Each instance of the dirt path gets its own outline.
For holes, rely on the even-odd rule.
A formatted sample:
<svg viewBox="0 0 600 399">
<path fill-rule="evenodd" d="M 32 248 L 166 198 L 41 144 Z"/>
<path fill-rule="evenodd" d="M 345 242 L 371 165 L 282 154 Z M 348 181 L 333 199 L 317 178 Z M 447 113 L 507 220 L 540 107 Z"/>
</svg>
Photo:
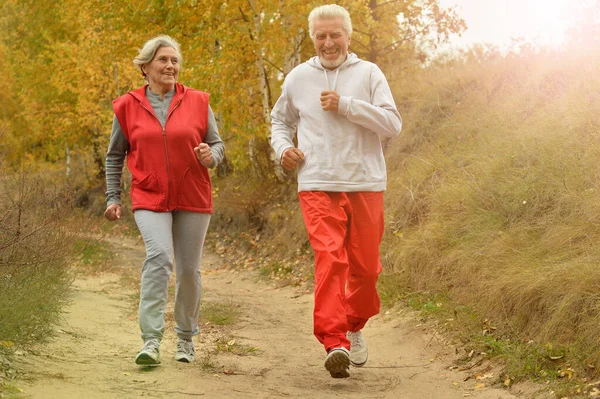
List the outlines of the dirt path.
<svg viewBox="0 0 600 399">
<path fill-rule="evenodd" d="M 191 364 L 178 363 L 172 359 L 176 338 L 170 327 L 161 346 L 162 362 L 160 367 L 143 368 L 134 364 L 133 359 L 141 344 L 134 303 L 136 293 L 136 276 L 144 256 L 143 244 L 136 240 L 126 240 L 115 247 L 123 266 L 123 273 L 81 277 L 75 281 L 73 301 L 55 338 L 50 343 L 19 357 L 26 379 L 17 382 L 25 397 L 36 398 L 183 398 L 199 397 L 212 398 L 379 398 L 428 399 L 479 398 L 500 399 L 533 396 L 514 390 L 510 393 L 500 388 L 489 387 L 500 378 L 493 370 L 476 376 L 473 369 L 461 372 L 451 364 L 453 349 L 438 342 L 435 335 L 428 334 L 406 310 L 392 311 L 372 319 L 364 330 L 370 353 L 369 365 L 360 369 L 351 369 L 351 378 L 343 380 L 331 379 L 323 366 L 324 352 L 312 334 L 312 296 L 298 293 L 289 287 L 279 289 L 257 281 L 247 272 L 239 272 L 223 269 L 224 259 L 215 254 L 206 254 L 203 263 L 203 302 L 231 305 L 240 312 L 239 320 L 228 328 L 204 326 L 196 342 L 198 360 Z"/>
</svg>

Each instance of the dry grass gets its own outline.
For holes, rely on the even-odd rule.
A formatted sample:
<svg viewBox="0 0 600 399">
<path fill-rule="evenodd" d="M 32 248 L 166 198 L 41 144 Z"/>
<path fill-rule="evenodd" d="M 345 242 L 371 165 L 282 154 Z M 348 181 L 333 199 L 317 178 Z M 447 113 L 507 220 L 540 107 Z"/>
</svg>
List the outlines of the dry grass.
<svg viewBox="0 0 600 399">
<path fill-rule="evenodd" d="M 262 277 L 275 280 L 280 285 L 305 285 L 312 280 L 312 255 L 298 202 L 297 191 L 293 176 L 288 176 L 290 180 L 286 184 L 278 185 L 271 181 L 266 181 L 246 176 L 231 176 L 224 180 L 215 180 L 215 212 L 211 221 L 207 243 L 219 244 L 218 248 L 213 249 L 218 253 L 229 252 L 235 260 L 233 267 L 251 270 L 259 270 Z"/>
<path fill-rule="evenodd" d="M 435 312 L 448 312 L 457 322 L 450 327 L 464 343 L 483 346 L 485 350 L 505 359 L 512 378 L 559 378 L 563 368 L 572 366 L 578 376 L 596 377 L 600 368 L 600 290 L 600 244 L 600 181 L 597 164 L 600 157 L 600 81 L 600 58 L 580 53 L 542 54 L 525 53 L 501 58 L 467 57 L 467 62 L 435 66 L 392 83 L 404 121 L 403 136 L 386 144 L 388 187 L 386 194 L 386 233 L 382 247 L 384 270 L 380 286 L 385 303 L 404 301 L 426 310 L 429 303 L 443 304 Z M 227 219 L 215 218 L 217 227 L 227 226 L 228 236 L 247 236 L 245 251 L 255 255 L 288 254 L 306 250 L 306 238 L 294 190 L 273 187 L 271 182 L 246 185 L 241 181 L 236 184 L 237 203 L 228 185 L 220 183 L 218 212 L 228 213 Z M 550 354 L 558 350 L 565 355 L 559 360 L 548 361 Z M 494 327 L 481 335 L 483 322 Z M 238 235 L 240 227 L 251 228 Z"/>
<path fill-rule="evenodd" d="M 501 333 L 514 339 L 577 347 L 583 364 L 591 364 L 597 371 L 600 328 L 600 270 L 597 266 L 600 260 L 600 182 L 597 165 L 600 154 L 600 121 L 597 116 L 600 109 L 599 59 L 575 54 L 535 55 L 479 64 L 458 65 L 425 72 L 407 92 L 422 100 L 407 103 L 404 115 L 406 123 L 404 136 L 390 145 L 387 153 L 390 183 L 387 195 L 388 229 L 383 248 L 386 269 L 403 277 L 400 284 L 416 291 L 447 293 L 454 303 L 470 305 L 480 316 L 494 321 Z"/>
</svg>

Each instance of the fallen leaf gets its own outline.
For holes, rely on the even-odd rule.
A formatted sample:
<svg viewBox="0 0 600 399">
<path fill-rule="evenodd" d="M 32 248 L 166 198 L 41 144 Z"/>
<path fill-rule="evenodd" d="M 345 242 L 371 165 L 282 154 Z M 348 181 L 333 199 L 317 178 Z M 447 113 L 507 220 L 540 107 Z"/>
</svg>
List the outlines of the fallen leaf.
<svg viewBox="0 0 600 399">
<path fill-rule="evenodd" d="M 559 371 L 559 376 L 562 378 L 566 377 L 569 379 L 571 379 L 573 377 L 574 371 L 572 368 L 566 368 L 568 369 L 560 370 Z"/>
<path fill-rule="evenodd" d="M 476 377 L 477 380 L 482 380 L 486 379 L 491 378 L 493 377 L 493 373 L 489 373 L 487 374 L 483 374 L 485 375 L 478 374 Z"/>
</svg>

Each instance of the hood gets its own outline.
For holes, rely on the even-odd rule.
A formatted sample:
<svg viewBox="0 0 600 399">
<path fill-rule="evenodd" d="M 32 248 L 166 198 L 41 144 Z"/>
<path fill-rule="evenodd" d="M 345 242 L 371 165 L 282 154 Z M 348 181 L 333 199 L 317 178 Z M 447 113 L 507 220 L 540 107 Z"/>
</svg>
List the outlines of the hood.
<svg viewBox="0 0 600 399">
<path fill-rule="evenodd" d="M 336 90 L 339 72 L 347 68 L 351 65 L 358 63 L 360 60 L 357 55 L 353 53 L 349 53 L 346 60 L 337 68 L 330 71 L 335 72 L 335 76 L 332 83 L 330 82 L 328 74 L 329 70 L 323 67 L 318 56 L 313 57 L 307 61 L 307 64 L 312 67 L 323 72 L 324 76 L 327 86 L 328 90 Z"/>
<path fill-rule="evenodd" d="M 348 53 L 347 58 L 342 65 L 341 65 L 335 70 L 340 70 L 345 68 L 351 65 L 359 62 L 360 60 L 356 54 L 354 53 Z M 320 60 L 318 56 L 314 56 L 307 61 L 307 64 L 311 66 L 320 70 L 325 70 L 325 69 L 321 64 Z"/>
</svg>

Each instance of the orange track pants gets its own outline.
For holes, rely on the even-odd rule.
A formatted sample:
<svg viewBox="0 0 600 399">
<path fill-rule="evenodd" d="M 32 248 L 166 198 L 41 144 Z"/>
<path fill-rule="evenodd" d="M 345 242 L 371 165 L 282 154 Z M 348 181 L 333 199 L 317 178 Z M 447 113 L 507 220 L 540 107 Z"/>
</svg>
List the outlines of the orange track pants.
<svg viewBox="0 0 600 399">
<path fill-rule="evenodd" d="M 383 207 L 383 192 L 299 192 L 300 204 L 309 239 L 315 256 L 314 333 L 317 338 L 324 346 L 326 351 L 339 347 L 350 348 L 345 332 L 362 330 L 369 318 L 380 312 L 380 301 L 376 287 L 378 276 L 381 270 L 379 247 L 382 238 L 384 226 Z"/>
</svg>

